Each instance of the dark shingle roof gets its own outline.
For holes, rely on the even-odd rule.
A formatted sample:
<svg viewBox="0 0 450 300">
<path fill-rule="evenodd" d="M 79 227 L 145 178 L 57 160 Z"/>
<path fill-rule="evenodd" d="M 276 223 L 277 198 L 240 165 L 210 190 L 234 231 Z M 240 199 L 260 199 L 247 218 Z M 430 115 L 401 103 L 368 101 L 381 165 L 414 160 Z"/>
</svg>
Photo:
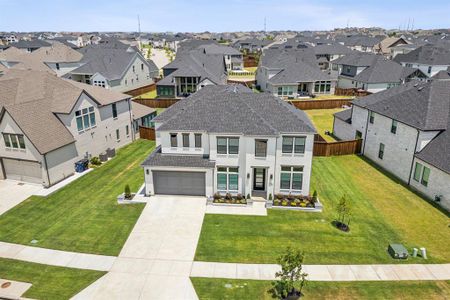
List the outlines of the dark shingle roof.
<svg viewBox="0 0 450 300">
<path fill-rule="evenodd" d="M 32 40 L 28 41 L 24 40 L 21 40 L 17 42 L 10 45 L 13 46 L 19 49 L 36 48 L 47 47 L 51 46 L 51 44 L 43 40 Z"/>
<path fill-rule="evenodd" d="M 332 45 L 325 44 L 321 44 L 323 45 L 318 45 L 315 47 L 313 49 L 316 55 L 326 55 L 324 54 L 331 55 L 336 55 L 349 54 L 353 52 L 354 51 L 344 45 L 338 44 L 330 44 Z"/>
<path fill-rule="evenodd" d="M 427 44 L 416 49 L 406 54 L 398 54 L 394 59 L 395 61 L 405 63 L 417 63 L 431 65 L 450 65 L 450 48 L 439 45 L 433 45 Z"/>
<path fill-rule="evenodd" d="M 350 119 L 351 121 L 352 109 L 347 109 L 336 113 L 334 113 L 334 117 L 346 122 L 349 122 Z"/>
<path fill-rule="evenodd" d="M 153 166 L 176 167 L 203 168 L 215 168 L 215 162 L 211 161 L 207 158 L 200 156 L 186 155 L 161 154 L 161 146 L 158 146 L 147 158 L 142 164 L 142 166 Z"/>
<path fill-rule="evenodd" d="M 253 93 L 248 89 L 237 86 L 207 86 L 185 99 L 180 101 L 155 118 L 154 121 L 162 123 L 158 130 L 167 131 L 173 130 L 204 131 L 214 133 L 226 133 L 252 135 L 277 135 L 281 133 L 315 133 L 315 129 L 308 117 L 304 112 L 295 108 L 291 105 L 269 94 L 263 93 L 259 94 Z"/>
</svg>

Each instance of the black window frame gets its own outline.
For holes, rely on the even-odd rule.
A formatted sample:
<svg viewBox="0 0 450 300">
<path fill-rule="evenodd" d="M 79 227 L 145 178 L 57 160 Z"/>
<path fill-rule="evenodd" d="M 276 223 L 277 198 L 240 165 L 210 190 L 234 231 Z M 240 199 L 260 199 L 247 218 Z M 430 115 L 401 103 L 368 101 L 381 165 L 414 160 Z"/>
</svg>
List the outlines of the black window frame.
<svg viewBox="0 0 450 300">
<path fill-rule="evenodd" d="M 374 119 L 375 115 L 374 112 L 370 111 L 369 114 L 369 122 L 370 124 L 374 124 Z"/>
<path fill-rule="evenodd" d="M 228 143 L 228 154 L 239 154 L 239 138 L 233 137 L 229 137 L 227 141 Z M 237 145 L 233 145 L 232 147 L 231 142 L 233 140 L 237 140 Z"/>
<path fill-rule="evenodd" d="M 201 148 L 202 146 L 202 134 L 198 133 L 195 133 L 194 136 L 194 144 L 195 148 Z"/>
<path fill-rule="evenodd" d="M 174 148 L 178 147 L 177 136 L 179 135 L 176 133 L 170 133 L 170 143 L 172 148 Z"/>
<path fill-rule="evenodd" d="M 285 154 L 304 154 L 306 150 L 306 136 L 283 136 L 282 139 L 282 153 Z M 289 140 L 291 140 L 290 144 L 285 142 Z M 303 141 L 303 143 L 299 144 L 298 141 Z"/>
<path fill-rule="evenodd" d="M 255 157 L 267 157 L 267 146 L 268 140 L 266 139 L 255 139 Z M 260 145 L 264 145 L 263 151 L 262 148 L 258 149 L 258 144 Z"/>
<path fill-rule="evenodd" d="M 378 157 L 379 159 L 383 159 L 384 157 L 385 145 L 382 143 L 381 142 L 379 146 Z"/>
<path fill-rule="evenodd" d="M 396 120 L 392 120 L 391 127 L 391 133 L 395 134 L 397 133 L 398 123 Z"/>
<path fill-rule="evenodd" d="M 283 136 L 282 141 L 282 153 L 288 154 L 293 152 L 294 142 L 294 137 L 290 136 Z M 285 143 L 286 139 L 287 140 L 289 139 L 292 141 L 289 143 Z"/>
<path fill-rule="evenodd" d="M 239 154 L 239 137 L 216 137 L 217 154 L 228 154 L 235 155 Z M 231 140 L 237 140 L 237 145 L 231 145 Z M 225 145 L 219 145 L 219 140 L 224 141 L 225 141 Z"/>
<path fill-rule="evenodd" d="M 113 103 L 112 106 L 112 115 L 115 120 L 118 116 L 117 110 L 117 106 L 116 103 Z"/>
<path fill-rule="evenodd" d="M 182 142 L 183 148 L 189 148 L 190 146 L 190 140 L 189 142 L 190 134 L 188 133 L 182 133 Z"/>
</svg>

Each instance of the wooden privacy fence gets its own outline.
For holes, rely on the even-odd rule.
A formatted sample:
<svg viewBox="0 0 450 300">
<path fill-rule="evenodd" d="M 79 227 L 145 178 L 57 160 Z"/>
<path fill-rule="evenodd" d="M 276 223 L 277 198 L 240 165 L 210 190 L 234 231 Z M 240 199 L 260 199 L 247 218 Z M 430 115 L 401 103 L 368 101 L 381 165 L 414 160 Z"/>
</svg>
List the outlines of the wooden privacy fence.
<svg viewBox="0 0 450 300">
<path fill-rule="evenodd" d="M 345 89 L 336 87 L 335 90 L 335 95 L 345 96 L 349 96 L 360 97 L 366 96 L 371 94 L 370 92 L 354 88 Z"/>
<path fill-rule="evenodd" d="M 139 134 L 141 139 L 154 140 L 155 140 L 155 130 L 154 128 L 139 126 Z"/>
<path fill-rule="evenodd" d="M 142 94 L 147 93 L 156 89 L 156 84 L 154 83 L 152 84 L 135 89 L 125 92 L 125 94 L 127 94 L 131 96 L 135 97 Z"/>
<path fill-rule="evenodd" d="M 315 156 L 335 156 L 344 155 L 357 154 L 361 153 L 362 138 L 357 140 L 345 141 L 330 142 L 322 141 L 314 141 L 314 145 L 313 154 Z"/>
<path fill-rule="evenodd" d="M 350 106 L 353 99 L 349 98 L 347 99 L 338 99 L 316 100 L 308 100 L 288 101 L 297 108 L 302 110 L 323 109 L 327 109 L 340 108 L 344 106 Z"/>
<path fill-rule="evenodd" d="M 134 99 L 133 101 L 152 108 L 167 108 L 179 101 L 181 99 L 163 98 L 157 98 L 153 99 L 145 98 L 140 98 L 138 99 Z"/>
</svg>

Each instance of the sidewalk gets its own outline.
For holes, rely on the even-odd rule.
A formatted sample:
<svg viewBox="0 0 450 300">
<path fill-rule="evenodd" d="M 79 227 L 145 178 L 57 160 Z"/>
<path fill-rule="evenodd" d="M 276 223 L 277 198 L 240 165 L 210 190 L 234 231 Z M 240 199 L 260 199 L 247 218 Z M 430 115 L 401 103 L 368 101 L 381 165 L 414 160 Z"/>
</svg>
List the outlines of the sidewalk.
<svg viewBox="0 0 450 300">
<path fill-rule="evenodd" d="M 450 280 L 450 264 L 388 264 L 384 265 L 304 265 L 304 271 L 309 275 L 308 279 L 312 281 L 390 281 L 413 280 Z M 275 264 L 250 264 L 228 263 L 200 262 L 194 262 L 192 268 L 190 276 L 195 277 L 221 278 L 238 279 L 267 280 L 274 280 L 276 272 L 280 270 L 279 266 Z"/>
</svg>

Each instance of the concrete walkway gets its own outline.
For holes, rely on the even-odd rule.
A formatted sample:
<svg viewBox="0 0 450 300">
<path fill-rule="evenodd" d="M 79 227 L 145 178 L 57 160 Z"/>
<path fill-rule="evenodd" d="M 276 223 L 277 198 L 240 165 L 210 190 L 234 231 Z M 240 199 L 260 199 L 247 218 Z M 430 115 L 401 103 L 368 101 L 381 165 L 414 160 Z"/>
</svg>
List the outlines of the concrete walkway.
<svg viewBox="0 0 450 300">
<path fill-rule="evenodd" d="M 208 205 L 206 209 L 206 213 L 211 214 L 216 214 L 239 215 L 262 216 L 267 216 L 267 210 L 265 206 L 265 202 L 253 202 L 252 206 L 228 206 L 212 205 Z"/>
<path fill-rule="evenodd" d="M 206 199 L 201 197 L 157 196 L 159 197 L 151 197 L 116 261 L 111 268 L 110 272 L 78 294 L 72 299 L 198 299 L 191 282 L 189 278 L 206 208 Z"/>
<path fill-rule="evenodd" d="M 22 183 L 18 181 L 10 180 L 0 180 L 0 215 L 11 209 L 42 189 L 42 185 L 27 183 Z"/>
<path fill-rule="evenodd" d="M 382 281 L 419 280 L 450 280 L 450 264 L 400 264 L 396 265 L 390 264 L 384 265 L 304 265 L 304 271 L 309 274 L 308 279 L 312 281 Z M 233 279 L 273 280 L 276 272 L 280 270 L 279 266 L 275 264 L 250 264 L 228 263 L 200 262 L 194 262 L 192 268 L 191 277 L 226 278 Z"/>
</svg>

